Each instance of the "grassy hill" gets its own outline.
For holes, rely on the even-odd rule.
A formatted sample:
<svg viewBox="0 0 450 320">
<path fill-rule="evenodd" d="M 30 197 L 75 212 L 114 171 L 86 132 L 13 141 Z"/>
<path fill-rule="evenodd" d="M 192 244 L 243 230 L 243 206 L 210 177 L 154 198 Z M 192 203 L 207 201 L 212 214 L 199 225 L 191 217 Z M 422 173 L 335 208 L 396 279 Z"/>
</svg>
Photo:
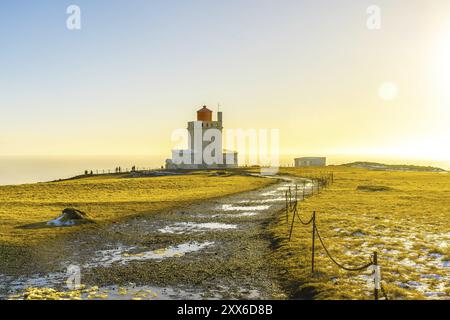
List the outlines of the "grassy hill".
<svg viewBox="0 0 450 320">
<path fill-rule="evenodd" d="M 343 166 L 357 168 L 362 168 L 374 170 L 408 171 L 431 172 L 445 172 L 445 170 L 441 168 L 429 166 L 406 165 L 391 165 L 373 162 L 353 162 L 347 164 L 341 165 Z"/>
<path fill-rule="evenodd" d="M 317 221 L 319 230 L 332 255 L 339 261 L 349 266 L 357 266 L 365 263 L 373 251 L 378 251 L 384 286 L 390 298 L 401 299 L 450 298 L 450 278 L 449 274 L 450 260 L 450 175 L 446 172 L 386 171 L 377 171 L 347 166 L 331 166 L 326 168 L 283 169 L 282 172 L 298 176 L 320 176 L 322 172 L 334 171 L 335 183 L 321 193 L 299 204 L 300 215 L 305 220 L 310 218 L 313 210 L 317 210 Z M 367 285 L 369 272 L 347 272 L 336 267 L 326 256 L 324 250 L 319 248 L 316 255 L 317 274 L 311 278 L 311 226 L 305 227 L 296 225 L 292 242 L 287 241 L 289 227 L 286 223 L 286 216 L 282 213 L 271 228 L 277 245 L 273 260 L 288 272 L 282 278 L 296 297 L 308 295 L 317 299 L 371 299 L 373 286 Z"/>
<path fill-rule="evenodd" d="M 76 208 L 87 213 L 90 219 L 94 220 L 97 225 L 106 224 L 140 214 L 150 214 L 155 211 L 164 210 L 202 200 L 258 188 L 270 183 L 269 179 L 258 178 L 238 175 L 224 176 L 213 176 L 206 172 L 187 175 L 143 178 L 130 178 L 125 175 L 105 175 L 79 178 L 65 181 L 20 185 L 16 186 L 0 186 L 0 256 L 2 247 L 10 245 L 19 246 L 28 246 L 68 232 L 75 232 L 91 226 L 78 226 L 67 228 L 22 228 L 33 224 L 50 220 L 59 216 L 62 210 L 68 207 Z"/>
</svg>

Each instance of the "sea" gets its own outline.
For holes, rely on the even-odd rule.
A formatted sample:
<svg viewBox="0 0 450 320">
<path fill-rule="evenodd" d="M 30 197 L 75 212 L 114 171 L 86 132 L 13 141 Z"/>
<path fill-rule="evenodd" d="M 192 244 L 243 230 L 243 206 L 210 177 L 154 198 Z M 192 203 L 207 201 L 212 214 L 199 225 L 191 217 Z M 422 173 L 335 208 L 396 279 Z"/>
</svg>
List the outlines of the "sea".
<svg viewBox="0 0 450 320">
<path fill-rule="evenodd" d="M 12 185 L 51 181 L 68 178 L 83 174 L 85 170 L 92 171 L 95 173 L 103 173 L 114 172 L 116 167 L 120 167 L 124 170 L 129 170 L 133 166 L 140 170 L 151 170 L 160 169 L 165 163 L 167 156 L 151 155 L 120 155 L 118 156 L 0 156 L 0 185 Z M 368 161 L 379 162 L 389 164 L 401 164 L 434 166 L 442 168 L 446 170 L 450 170 L 450 161 L 417 160 L 399 159 L 391 159 L 362 156 L 346 156 L 332 155 L 327 157 L 327 163 L 337 165 L 350 162 L 359 161 Z M 280 166 L 292 166 L 294 156 L 282 155 L 280 161 Z"/>
<path fill-rule="evenodd" d="M 121 167 L 122 170 L 129 170 L 133 165 L 138 169 L 157 169 L 164 165 L 165 161 L 165 157 L 161 156 L 150 156 L 140 155 L 138 156 L 5 156 L 0 156 L 0 185 L 12 185 L 50 181 L 68 178 L 83 174 L 87 170 L 96 173 L 103 173 L 114 172 L 116 167 Z"/>
</svg>

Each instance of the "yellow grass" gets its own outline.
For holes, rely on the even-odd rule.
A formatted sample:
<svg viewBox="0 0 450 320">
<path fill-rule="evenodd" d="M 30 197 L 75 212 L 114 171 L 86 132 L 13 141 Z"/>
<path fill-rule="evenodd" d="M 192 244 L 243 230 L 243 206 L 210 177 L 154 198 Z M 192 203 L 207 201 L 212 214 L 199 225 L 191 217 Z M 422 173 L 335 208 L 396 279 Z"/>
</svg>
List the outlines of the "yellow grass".
<svg viewBox="0 0 450 320">
<path fill-rule="evenodd" d="M 124 178 L 114 175 L 100 176 L 67 181 L 0 187 L 0 245 L 27 245 L 39 242 L 65 233 L 91 227 L 87 225 L 68 228 L 22 229 L 21 226 L 56 219 L 64 208 L 73 207 L 85 212 L 99 224 L 105 224 L 139 214 L 146 214 L 175 207 L 197 201 L 249 190 L 261 187 L 269 183 L 269 179 L 233 175 L 229 176 L 211 176 L 207 173 L 198 173 L 193 175 L 140 178 Z"/>
<path fill-rule="evenodd" d="M 339 261 L 349 266 L 363 265 L 373 251 L 378 251 L 382 272 L 384 286 L 391 299 L 403 299 L 450 298 L 450 268 L 448 264 L 450 259 L 450 177 L 449 173 L 379 171 L 341 167 L 324 168 L 296 169 L 283 169 L 282 172 L 298 176 L 320 175 L 321 172 L 334 172 L 335 183 L 319 195 L 314 196 L 299 204 L 299 211 L 304 220 L 309 219 L 313 210 L 317 210 L 317 221 L 319 230 L 332 255 Z M 318 249 L 316 257 L 317 274 L 311 278 L 311 226 L 305 227 L 296 225 L 292 242 L 287 241 L 288 228 L 284 216 L 280 214 L 272 230 L 280 246 L 274 253 L 274 261 L 288 271 L 286 278 L 290 285 L 294 287 L 294 296 L 308 295 L 312 298 L 321 299 L 371 299 L 373 288 L 367 284 L 369 272 L 349 272 L 338 269 L 326 256 L 322 249 Z M 376 192 L 357 190 L 358 186 L 382 186 L 392 188 L 388 191 Z M 429 295 L 438 291 L 438 295 Z"/>
</svg>

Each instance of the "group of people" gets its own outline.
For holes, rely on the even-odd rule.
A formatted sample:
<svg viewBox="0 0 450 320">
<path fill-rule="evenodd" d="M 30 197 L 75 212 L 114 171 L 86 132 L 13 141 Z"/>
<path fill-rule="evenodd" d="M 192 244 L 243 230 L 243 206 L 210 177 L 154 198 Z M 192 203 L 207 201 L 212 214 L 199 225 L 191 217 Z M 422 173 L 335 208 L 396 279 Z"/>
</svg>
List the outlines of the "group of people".
<svg viewBox="0 0 450 320">
<path fill-rule="evenodd" d="M 85 170 L 84 173 L 84 175 L 94 175 L 94 174 L 93 170 Z M 119 166 L 115 168 L 115 173 L 121 173 L 123 172 L 121 167 Z M 135 167 L 137 166 L 132 166 L 131 171 L 131 172 L 135 172 L 137 168 Z M 97 175 L 98 173 L 98 169 L 96 173 Z M 125 171 L 128 172 L 128 169 Z M 104 169 L 103 172 L 104 173 L 105 173 Z M 108 172 L 109 173 L 110 173 L 109 169 Z"/>
</svg>

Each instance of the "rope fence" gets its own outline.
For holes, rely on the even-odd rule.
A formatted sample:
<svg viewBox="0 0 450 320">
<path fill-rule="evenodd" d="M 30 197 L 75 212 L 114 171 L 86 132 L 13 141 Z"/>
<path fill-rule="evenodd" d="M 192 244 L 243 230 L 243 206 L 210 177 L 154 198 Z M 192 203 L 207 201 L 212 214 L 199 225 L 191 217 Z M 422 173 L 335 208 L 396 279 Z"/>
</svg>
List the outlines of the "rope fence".
<svg viewBox="0 0 450 320">
<path fill-rule="evenodd" d="M 327 257 L 339 268 L 350 272 L 358 272 L 366 270 L 372 270 L 372 276 L 374 280 L 374 299 L 379 301 L 380 291 L 385 300 L 389 300 L 385 290 L 381 282 L 381 269 L 378 263 L 378 253 L 375 251 L 369 258 L 367 263 L 359 266 L 347 266 L 339 262 L 332 256 L 323 239 L 317 225 L 316 216 L 316 211 L 313 211 L 311 218 L 306 221 L 303 220 L 298 212 L 298 208 L 299 194 L 298 185 L 295 185 L 295 192 L 293 192 L 291 187 L 289 187 L 285 194 L 286 200 L 286 221 L 289 227 L 289 221 L 290 213 L 292 213 L 292 221 L 289 228 L 289 241 L 291 241 L 296 220 L 296 219 L 304 226 L 312 225 L 311 236 L 311 271 L 313 275 L 315 271 L 316 236 L 319 241 L 318 242 L 325 252 Z M 304 200 L 309 196 L 320 193 L 323 189 L 330 186 L 334 181 L 334 175 L 332 173 L 324 176 L 311 178 L 309 184 L 303 179 L 303 187 L 301 193 L 301 199 Z"/>
</svg>

